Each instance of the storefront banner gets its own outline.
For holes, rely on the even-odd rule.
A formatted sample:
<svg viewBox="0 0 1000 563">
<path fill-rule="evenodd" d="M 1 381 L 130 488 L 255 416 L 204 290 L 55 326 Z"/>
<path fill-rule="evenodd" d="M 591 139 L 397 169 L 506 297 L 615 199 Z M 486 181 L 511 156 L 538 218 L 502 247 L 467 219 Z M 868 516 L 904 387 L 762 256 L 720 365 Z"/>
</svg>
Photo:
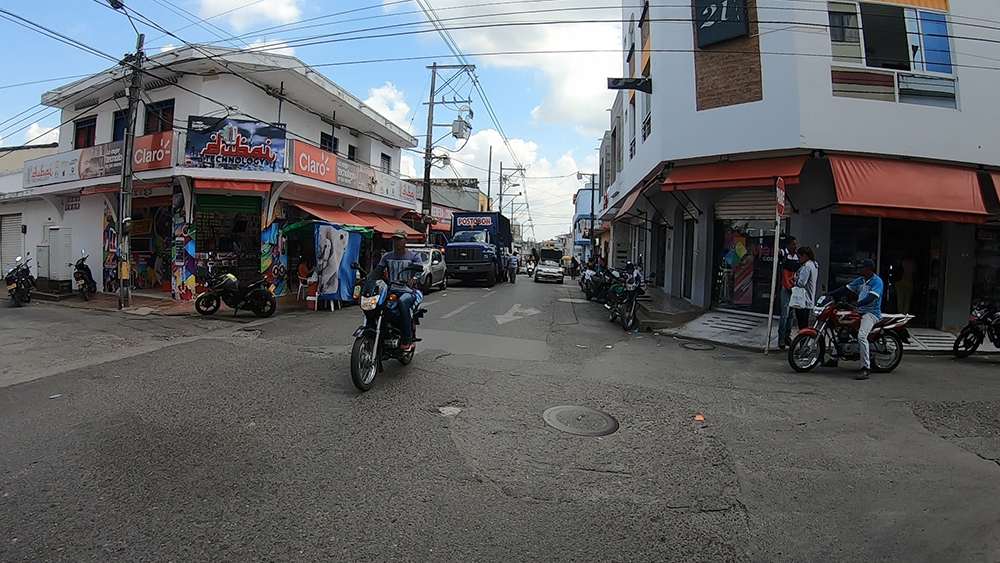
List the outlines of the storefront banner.
<svg viewBox="0 0 1000 563">
<path fill-rule="evenodd" d="M 323 299 L 345 301 L 353 301 L 355 274 L 350 265 L 359 260 L 362 235 L 356 232 L 350 232 L 339 227 L 328 223 L 317 223 L 316 228 L 316 267 L 319 285 L 317 295 Z"/>
<path fill-rule="evenodd" d="M 123 142 L 119 141 L 30 160 L 24 165 L 23 187 L 27 188 L 78 180 L 117 175 L 121 174 L 123 162 Z"/>
<path fill-rule="evenodd" d="M 291 142 L 293 153 L 293 173 L 315 179 L 332 183 L 337 183 L 337 165 L 338 159 L 335 154 L 301 141 L 296 140 Z"/>
<path fill-rule="evenodd" d="M 141 171 L 168 168 L 173 166 L 175 136 L 174 131 L 136 137 L 132 153 L 133 159 L 132 163 L 134 171 Z"/>
<path fill-rule="evenodd" d="M 338 159 L 336 164 L 337 172 L 336 184 L 343 186 L 348 187 L 371 194 L 375 194 L 375 172 L 367 167 L 356 163 L 346 159 Z"/>
<path fill-rule="evenodd" d="M 444 230 L 445 226 L 450 232 L 454 210 L 436 205 L 432 205 L 432 217 L 438 221 L 435 227 L 439 230 Z"/>
<path fill-rule="evenodd" d="M 376 181 L 375 186 L 375 194 L 401 201 L 412 206 L 416 201 L 416 187 L 412 184 L 404 181 L 392 175 L 376 171 L 375 176 Z"/>
<path fill-rule="evenodd" d="M 267 123 L 221 118 L 197 117 L 193 116 L 189 118 L 184 166 L 196 168 L 211 168 L 233 170 L 283 172 L 285 168 L 286 131 L 283 127 Z"/>
</svg>

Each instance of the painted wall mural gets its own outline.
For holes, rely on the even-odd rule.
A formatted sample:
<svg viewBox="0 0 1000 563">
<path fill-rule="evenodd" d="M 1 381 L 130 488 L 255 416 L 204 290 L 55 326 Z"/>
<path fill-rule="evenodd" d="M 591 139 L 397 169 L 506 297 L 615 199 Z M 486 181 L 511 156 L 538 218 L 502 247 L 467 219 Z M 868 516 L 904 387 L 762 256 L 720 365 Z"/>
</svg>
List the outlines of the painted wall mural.
<svg viewBox="0 0 1000 563">
<path fill-rule="evenodd" d="M 272 292 L 277 296 L 284 295 L 288 290 L 288 259 L 284 242 L 284 237 L 279 234 L 281 223 L 286 216 L 287 210 L 284 202 L 279 202 L 276 206 L 272 217 L 267 217 L 267 198 L 262 198 L 261 259 L 261 271 L 268 281 Z"/>
<path fill-rule="evenodd" d="M 104 201 L 103 235 L 102 269 L 103 287 L 103 291 L 111 293 L 117 292 L 119 288 L 117 276 L 117 255 L 118 239 L 116 229 L 116 223 L 113 212 L 108 202 Z"/>
<path fill-rule="evenodd" d="M 186 224 L 186 206 L 181 188 L 175 184 L 173 191 L 172 205 L 173 215 L 172 224 L 173 230 L 173 247 L 171 265 L 172 282 L 171 286 L 173 299 L 192 300 L 195 295 L 196 270 L 195 251 L 195 223 Z"/>
</svg>

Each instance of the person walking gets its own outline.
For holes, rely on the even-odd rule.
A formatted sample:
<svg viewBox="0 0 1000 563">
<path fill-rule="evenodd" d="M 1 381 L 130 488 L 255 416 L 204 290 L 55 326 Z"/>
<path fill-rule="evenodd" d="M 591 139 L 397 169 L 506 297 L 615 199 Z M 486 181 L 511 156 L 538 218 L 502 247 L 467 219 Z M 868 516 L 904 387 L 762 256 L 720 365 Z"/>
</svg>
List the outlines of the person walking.
<svg viewBox="0 0 1000 563">
<path fill-rule="evenodd" d="M 779 263 L 779 279 L 781 284 L 780 303 L 780 318 L 778 328 L 778 341 L 779 349 L 783 349 L 790 344 L 790 335 L 794 319 L 789 307 L 795 272 L 798 270 L 800 263 L 796 252 L 797 248 L 797 239 L 787 235 L 778 255 Z"/>
<path fill-rule="evenodd" d="M 518 257 L 518 253 L 516 252 L 509 257 L 508 264 L 509 280 L 511 284 L 514 284 L 519 264 Z"/>
<path fill-rule="evenodd" d="M 574 281 L 578 274 L 580 266 L 580 262 L 578 261 L 577 257 L 573 256 L 571 264 L 571 276 Z"/>
<path fill-rule="evenodd" d="M 797 249 L 800 262 L 800 267 L 795 275 L 795 280 L 788 307 L 793 310 L 799 330 L 809 327 L 810 310 L 814 308 L 817 286 L 819 268 L 815 260 L 815 256 L 812 248 L 807 246 Z"/>
</svg>

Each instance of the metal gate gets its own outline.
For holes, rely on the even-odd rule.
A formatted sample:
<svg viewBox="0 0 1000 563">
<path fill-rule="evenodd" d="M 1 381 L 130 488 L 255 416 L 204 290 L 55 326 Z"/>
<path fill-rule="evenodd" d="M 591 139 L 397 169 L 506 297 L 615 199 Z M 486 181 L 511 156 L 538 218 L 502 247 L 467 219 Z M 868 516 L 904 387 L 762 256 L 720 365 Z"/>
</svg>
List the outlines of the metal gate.
<svg viewBox="0 0 1000 563">
<path fill-rule="evenodd" d="M 773 220 L 776 212 L 776 192 L 772 190 L 747 190 L 726 197 L 715 204 L 715 218 L 719 220 Z M 788 218 L 791 211 L 791 206 L 786 204 L 784 217 Z"/>
<path fill-rule="evenodd" d="M 13 266 L 15 262 L 15 258 L 22 254 L 23 249 L 21 228 L 22 222 L 22 214 L 0 215 L 0 269 L 5 270 Z"/>
</svg>

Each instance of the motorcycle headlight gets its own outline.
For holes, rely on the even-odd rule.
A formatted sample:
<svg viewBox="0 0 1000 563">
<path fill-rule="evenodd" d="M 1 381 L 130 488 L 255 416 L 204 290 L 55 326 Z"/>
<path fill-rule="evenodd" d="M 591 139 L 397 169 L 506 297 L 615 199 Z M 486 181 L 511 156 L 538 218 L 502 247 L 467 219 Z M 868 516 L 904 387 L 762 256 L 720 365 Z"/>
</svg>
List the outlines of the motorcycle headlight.
<svg viewBox="0 0 1000 563">
<path fill-rule="evenodd" d="M 368 297 L 364 297 L 360 298 L 360 305 L 363 311 L 367 311 L 374 310 L 378 305 L 380 297 L 379 295 Z"/>
</svg>

